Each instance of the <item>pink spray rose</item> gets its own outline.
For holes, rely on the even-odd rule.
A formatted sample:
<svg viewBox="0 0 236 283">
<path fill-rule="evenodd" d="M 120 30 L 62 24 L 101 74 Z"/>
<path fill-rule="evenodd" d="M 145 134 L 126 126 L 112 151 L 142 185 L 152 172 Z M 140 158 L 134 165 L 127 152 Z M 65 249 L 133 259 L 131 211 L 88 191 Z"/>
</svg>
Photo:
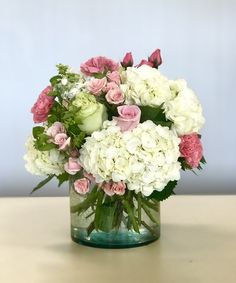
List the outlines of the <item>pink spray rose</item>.
<svg viewBox="0 0 236 283">
<path fill-rule="evenodd" d="M 119 182 L 115 183 L 115 181 L 112 185 L 111 189 L 113 190 L 115 194 L 119 195 L 123 195 L 125 194 L 125 190 L 126 186 L 123 182 Z"/>
<path fill-rule="evenodd" d="M 137 67 L 139 67 L 143 65 L 147 65 L 151 67 L 155 66 L 153 64 L 153 63 L 148 61 L 144 59 L 143 58 Z"/>
<path fill-rule="evenodd" d="M 52 88 L 51 86 L 47 86 L 40 94 L 37 101 L 36 102 L 31 109 L 31 113 L 33 113 L 33 119 L 35 123 L 40 123 L 46 121 L 49 113 L 53 104 L 55 97 L 51 96 L 48 96 L 48 92 L 49 94 L 52 90 Z"/>
<path fill-rule="evenodd" d="M 102 91 L 106 85 L 107 81 L 108 80 L 104 77 L 105 78 L 99 79 L 94 78 L 88 82 L 88 89 L 92 94 L 96 95 L 96 96 L 101 94 Z"/>
<path fill-rule="evenodd" d="M 110 181 L 111 182 L 104 182 L 101 187 L 108 196 L 113 196 L 115 194 L 119 195 L 123 195 L 125 194 L 125 190 L 126 186 L 123 182 L 116 182 L 118 183 L 114 182 Z"/>
<path fill-rule="evenodd" d="M 141 111 L 139 107 L 135 105 L 123 105 L 125 106 L 121 106 L 117 107 L 118 112 L 120 116 L 118 117 L 113 117 L 113 119 L 117 121 L 117 124 L 120 128 L 122 132 L 126 131 L 130 131 L 135 128 L 139 124 L 141 115 Z"/>
<path fill-rule="evenodd" d="M 65 128 L 63 124 L 59 122 L 54 122 L 52 126 L 48 128 L 47 133 L 47 135 L 53 137 L 51 138 L 55 138 L 56 135 L 60 133 L 65 133 Z"/>
<path fill-rule="evenodd" d="M 113 196 L 115 193 L 113 189 L 112 188 L 112 183 L 110 182 L 104 182 L 101 187 L 108 196 Z"/>
<path fill-rule="evenodd" d="M 90 183 L 88 179 L 84 178 L 83 178 L 76 180 L 74 183 L 74 188 L 76 192 L 83 195 L 89 192 L 89 187 Z"/>
<path fill-rule="evenodd" d="M 113 72 L 113 71 L 117 71 L 119 67 L 119 64 L 112 60 L 102 56 L 98 56 L 100 57 L 95 57 L 90 59 L 81 65 L 80 69 L 82 73 L 88 76 L 92 76 L 94 74 L 99 73 L 103 73 L 108 71 Z"/>
<path fill-rule="evenodd" d="M 160 52 L 160 49 L 156 49 L 151 55 L 148 59 L 149 62 L 152 63 L 154 68 L 158 68 L 158 66 L 162 64 L 162 60 Z"/>
<path fill-rule="evenodd" d="M 121 104 L 124 100 L 124 95 L 120 89 L 119 88 L 115 88 L 110 90 L 109 90 L 106 95 L 105 97 L 108 103 L 113 104 Z"/>
<path fill-rule="evenodd" d="M 71 175 L 74 175 L 81 170 L 81 166 L 78 162 L 78 160 L 79 159 L 70 157 L 68 161 L 64 166 L 65 171 Z"/>
<path fill-rule="evenodd" d="M 104 92 L 108 92 L 110 90 L 117 89 L 118 88 L 119 90 L 119 86 L 114 82 L 108 82 L 104 88 L 103 90 Z"/>
<path fill-rule="evenodd" d="M 130 52 L 128 52 L 124 57 L 121 63 L 121 64 L 124 68 L 131 67 L 132 67 L 134 62 L 133 61 L 132 53 Z"/>
<path fill-rule="evenodd" d="M 114 82 L 118 85 L 120 85 L 120 75 L 118 71 L 114 71 L 108 74 L 107 75 L 108 81 L 110 82 Z"/>
<path fill-rule="evenodd" d="M 200 138 L 198 136 L 196 133 L 191 133 L 193 134 L 185 135 L 181 136 L 181 142 L 179 146 L 180 150 L 181 156 L 184 157 L 188 165 L 192 167 L 190 168 L 194 168 L 198 167 L 199 163 L 203 156 L 203 150 Z"/>
<path fill-rule="evenodd" d="M 53 143 L 59 146 L 59 150 L 64 150 L 69 146 L 70 142 L 70 136 L 68 139 L 68 136 L 64 133 L 58 133 L 54 138 Z"/>
</svg>

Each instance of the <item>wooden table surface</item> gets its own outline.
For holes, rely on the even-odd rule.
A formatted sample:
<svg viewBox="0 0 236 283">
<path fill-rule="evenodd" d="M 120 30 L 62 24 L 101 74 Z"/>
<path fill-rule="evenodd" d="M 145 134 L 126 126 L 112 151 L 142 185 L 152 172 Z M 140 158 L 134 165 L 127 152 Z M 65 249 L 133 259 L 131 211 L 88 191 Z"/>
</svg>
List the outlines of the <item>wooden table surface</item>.
<svg viewBox="0 0 236 283">
<path fill-rule="evenodd" d="M 69 201 L 67 197 L 47 198 L 38 198 L 34 197 L 22 198 L 0 198 L 0 283 L 7 283 L 91 283 L 114 283 L 119 282 L 154 283 L 186 283 L 236 283 L 236 196 L 174 196 L 161 204 L 161 215 L 162 225 L 161 238 L 156 242 L 143 247 L 115 250 L 93 248 L 75 244 L 70 240 L 69 207 Z"/>
</svg>

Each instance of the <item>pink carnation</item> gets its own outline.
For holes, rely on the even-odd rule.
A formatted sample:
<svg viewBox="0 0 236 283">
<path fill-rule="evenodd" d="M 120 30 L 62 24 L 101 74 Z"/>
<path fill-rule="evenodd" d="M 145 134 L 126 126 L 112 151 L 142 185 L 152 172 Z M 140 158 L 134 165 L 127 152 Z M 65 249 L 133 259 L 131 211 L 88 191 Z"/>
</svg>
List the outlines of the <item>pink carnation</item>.
<svg viewBox="0 0 236 283">
<path fill-rule="evenodd" d="M 94 74 L 99 73 L 103 73 L 109 71 L 111 72 L 116 71 L 119 69 L 119 64 L 116 62 L 112 60 L 105 57 L 99 56 L 100 57 L 95 57 L 90 59 L 81 65 L 80 69 L 82 73 L 83 73 L 88 76 L 92 76 Z"/>
<path fill-rule="evenodd" d="M 46 121 L 49 113 L 53 104 L 54 100 L 55 97 L 51 96 L 48 96 L 48 92 L 49 94 L 52 90 L 52 88 L 51 86 L 47 86 L 40 94 L 37 101 L 36 102 L 31 109 L 31 113 L 33 113 L 33 119 L 35 123 L 40 123 Z"/>
<path fill-rule="evenodd" d="M 200 138 L 198 136 L 196 133 L 191 133 L 193 134 L 185 135 L 181 136 L 181 142 L 179 147 L 180 149 L 181 156 L 184 157 L 188 165 L 192 167 L 190 168 L 195 168 L 199 166 L 200 160 L 202 159 L 203 155 L 203 150 Z"/>
</svg>

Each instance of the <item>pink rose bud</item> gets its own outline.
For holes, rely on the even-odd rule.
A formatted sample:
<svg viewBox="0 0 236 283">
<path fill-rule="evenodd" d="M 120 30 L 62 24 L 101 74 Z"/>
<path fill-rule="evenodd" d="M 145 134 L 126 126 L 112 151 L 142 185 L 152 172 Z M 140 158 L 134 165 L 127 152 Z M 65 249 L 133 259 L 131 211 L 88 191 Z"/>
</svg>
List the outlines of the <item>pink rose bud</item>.
<svg viewBox="0 0 236 283">
<path fill-rule="evenodd" d="M 131 67 L 132 67 L 134 62 L 133 61 L 132 53 L 130 52 L 128 52 L 124 57 L 121 63 L 121 64 L 124 68 Z"/>
<path fill-rule="evenodd" d="M 149 62 L 152 63 L 154 68 L 158 68 L 158 66 L 162 64 L 162 60 L 160 52 L 160 49 L 156 49 L 151 55 L 148 59 Z"/>
<path fill-rule="evenodd" d="M 126 131 L 130 131 L 134 129 L 139 124 L 141 115 L 141 111 L 139 107 L 135 105 L 123 105 L 125 106 L 121 106 L 117 107 L 118 112 L 120 116 L 118 117 L 113 117 L 114 120 L 117 121 L 117 125 L 120 127 L 121 131 L 122 132 Z"/>
<path fill-rule="evenodd" d="M 106 85 L 107 81 L 108 80 L 104 77 L 105 78 L 99 79 L 94 78 L 89 81 L 87 87 L 88 85 L 88 90 L 93 94 L 96 96 L 100 95 L 102 91 Z"/>
<path fill-rule="evenodd" d="M 191 133 L 193 134 L 185 135 L 181 136 L 181 141 L 179 146 L 180 150 L 181 156 L 184 157 L 187 163 L 191 168 L 195 168 L 199 166 L 200 161 L 202 158 L 203 154 L 203 150 L 200 138 L 198 136 L 196 133 Z"/>
<path fill-rule="evenodd" d="M 48 128 L 47 133 L 47 135 L 53 138 L 55 138 L 56 135 L 60 133 L 65 133 L 65 128 L 62 123 L 58 122 L 54 122 L 52 126 Z"/>
<path fill-rule="evenodd" d="M 143 65 L 147 65 L 151 67 L 153 67 L 153 63 L 148 61 L 144 59 L 142 60 L 141 61 L 137 67 L 139 67 Z"/>
<path fill-rule="evenodd" d="M 70 156 L 73 158 L 78 158 L 79 156 L 79 150 L 76 148 L 72 148 L 74 149 L 70 149 L 69 152 Z"/>
<path fill-rule="evenodd" d="M 84 177 L 85 177 L 90 181 L 94 183 L 95 183 L 95 178 L 92 174 L 88 173 L 85 171 L 83 173 Z"/>
<path fill-rule="evenodd" d="M 114 88 L 116 89 L 112 89 L 108 91 L 105 97 L 108 103 L 118 105 L 116 104 L 120 104 L 124 102 L 124 94 L 122 92 L 119 88 Z"/>
<path fill-rule="evenodd" d="M 84 178 L 83 178 L 76 180 L 74 183 L 74 188 L 76 192 L 83 195 L 89 192 L 89 187 L 90 183 L 88 179 Z"/>
<path fill-rule="evenodd" d="M 113 196 L 115 193 L 113 189 L 112 188 L 112 183 L 110 182 L 104 182 L 101 187 L 108 196 Z"/>
<path fill-rule="evenodd" d="M 115 72 L 108 73 L 107 76 L 109 82 L 113 82 L 117 84 L 118 85 L 120 85 L 120 80 L 121 82 L 120 77 L 120 75 L 118 71 L 113 71 Z"/>
<path fill-rule="evenodd" d="M 81 166 L 78 162 L 78 159 L 76 158 L 72 158 L 70 157 L 68 161 L 64 166 L 65 171 L 71 175 L 74 175 L 81 170 Z"/>
<path fill-rule="evenodd" d="M 111 190 L 113 190 L 115 194 L 119 195 L 123 195 L 125 194 L 125 190 L 126 186 L 123 182 L 116 182 L 118 183 L 113 183 L 112 186 Z"/>
<path fill-rule="evenodd" d="M 51 96 L 48 96 L 48 92 L 49 94 L 52 90 L 52 88 L 51 86 L 47 86 L 40 94 L 36 102 L 31 109 L 31 113 L 33 113 L 33 119 L 35 123 L 39 123 L 44 122 L 46 121 L 49 113 L 52 107 L 55 97 Z"/>
</svg>

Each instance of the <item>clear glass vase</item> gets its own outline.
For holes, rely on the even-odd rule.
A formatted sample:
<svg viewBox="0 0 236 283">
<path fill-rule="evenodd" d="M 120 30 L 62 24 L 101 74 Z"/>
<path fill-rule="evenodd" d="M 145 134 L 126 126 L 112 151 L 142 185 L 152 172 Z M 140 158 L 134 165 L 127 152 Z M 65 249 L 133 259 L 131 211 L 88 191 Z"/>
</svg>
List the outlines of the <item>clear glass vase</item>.
<svg viewBox="0 0 236 283">
<path fill-rule="evenodd" d="M 85 245 L 102 248 L 127 248 L 145 245 L 154 241 L 160 237 L 160 203 L 157 201 L 150 200 L 146 197 L 142 196 L 141 193 L 137 194 L 132 191 L 127 191 L 125 195 L 121 196 L 117 195 L 111 196 L 107 196 L 102 189 L 95 186 L 91 189 L 89 193 L 85 195 L 78 194 L 74 189 L 73 184 L 70 184 L 70 201 L 71 223 L 71 237 L 74 242 Z"/>
</svg>

